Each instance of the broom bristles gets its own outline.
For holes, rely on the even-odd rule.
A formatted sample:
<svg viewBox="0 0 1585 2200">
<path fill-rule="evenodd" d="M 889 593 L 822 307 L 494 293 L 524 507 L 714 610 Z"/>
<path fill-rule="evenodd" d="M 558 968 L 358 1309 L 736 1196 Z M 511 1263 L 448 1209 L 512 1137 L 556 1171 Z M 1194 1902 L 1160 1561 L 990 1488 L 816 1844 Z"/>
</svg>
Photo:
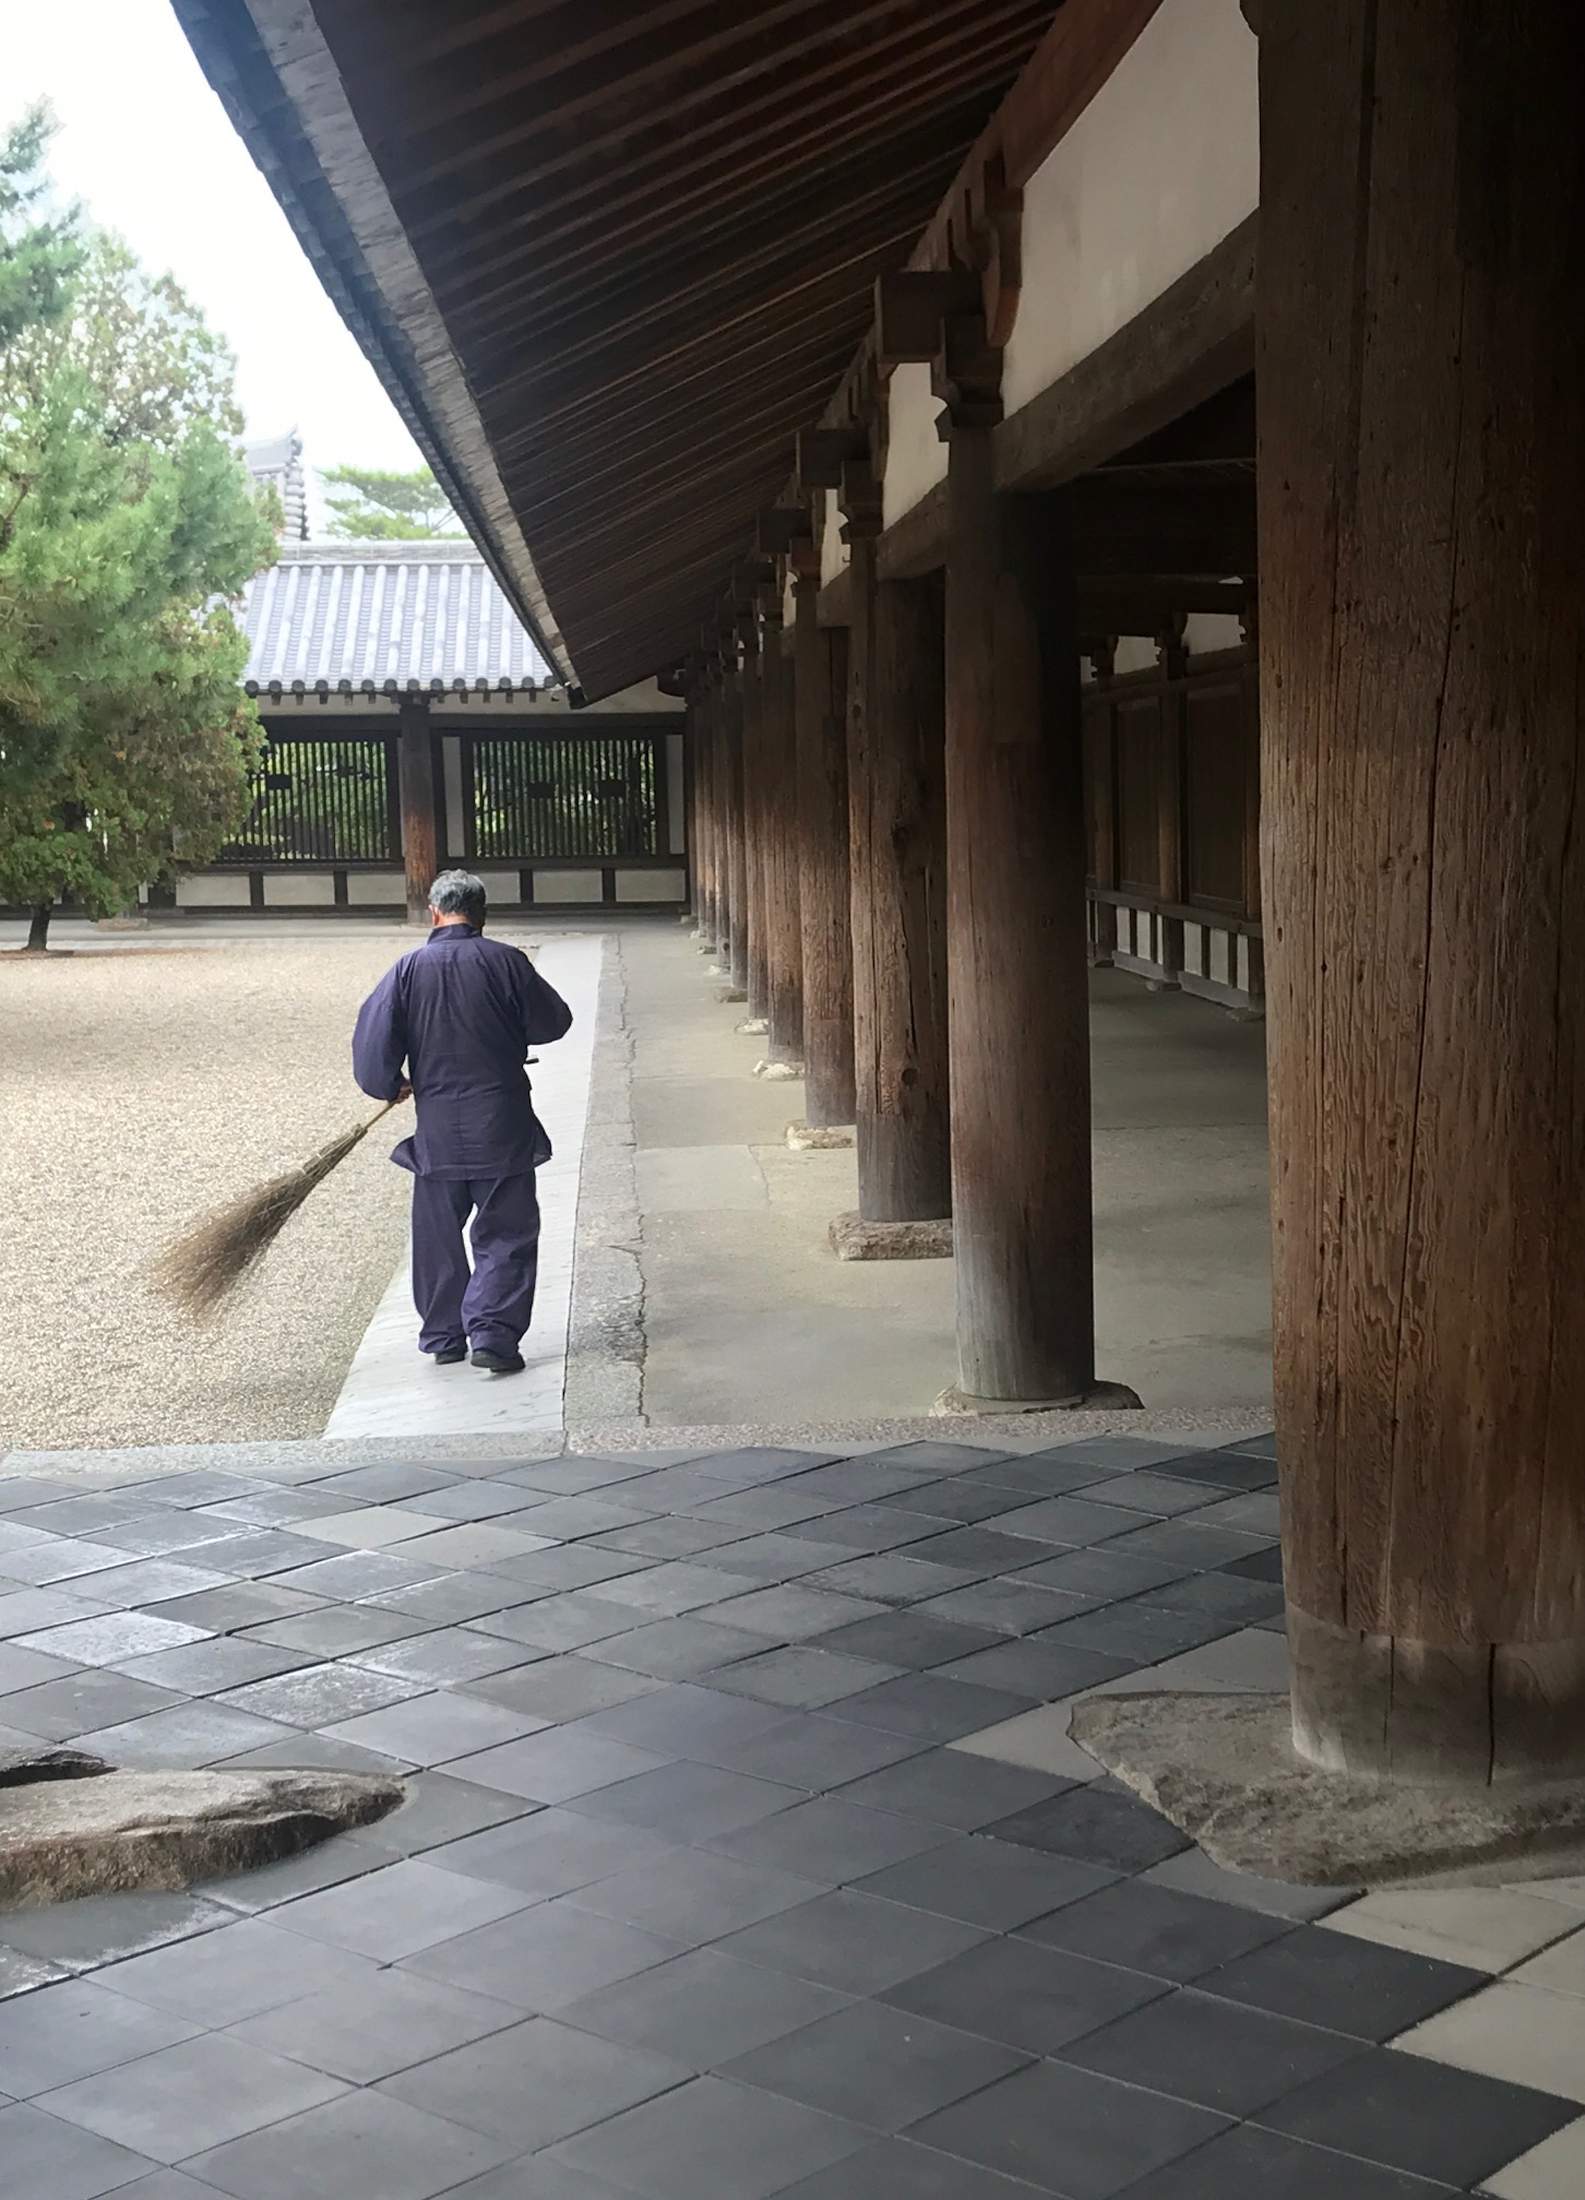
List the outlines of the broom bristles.
<svg viewBox="0 0 1585 2200">
<path fill-rule="evenodd" d="M 271 1179 L 214 1211 L 163 1250 L 149 1266 L 151 1286 L 199 1324 L 214 1318 L 238 1284 L 249 1274 L 312 1192 L 395 1106 L 394 1101 L 324 1146 L 297 1167 Z"/>
</svg>

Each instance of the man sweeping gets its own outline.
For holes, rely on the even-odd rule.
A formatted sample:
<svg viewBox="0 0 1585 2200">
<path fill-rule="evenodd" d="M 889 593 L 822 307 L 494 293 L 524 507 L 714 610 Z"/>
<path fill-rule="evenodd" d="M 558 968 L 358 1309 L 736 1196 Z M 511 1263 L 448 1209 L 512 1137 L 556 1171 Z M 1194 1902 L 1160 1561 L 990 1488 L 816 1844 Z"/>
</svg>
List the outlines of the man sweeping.
<svg viewBox="0 0 1585 2200">
<path fill-rule="evenodd" d="M 391 1158 L 414 1175 L 412 1221 L 414 1297 L 421 1318 L 420 1349 L 442 1365 L 464 1361 L 502 1376 L 523 1370 L 520 1342 L 529 1325 L 536 1281 L 540 1221 L 534 1172 L 551 1154 L 550 1142 L 533 1109 L 525 1059 L 530 1049 L 564 1037 L 572 1012 L 519 949 L 484 936 L 487 896 L 481 879 L 454 869 L 437 877 L 429 895 L 431 931 L 425 944 L 401 958 L 360 1008 L 353 1040 L 354 1076 L 366 1095 L 390 1102 L 411 1093 L 417 1108 L 416 1135 L 399 1143 Z M 472 1273 L 463 1234 L 471 1213 Z"/>
</svg>

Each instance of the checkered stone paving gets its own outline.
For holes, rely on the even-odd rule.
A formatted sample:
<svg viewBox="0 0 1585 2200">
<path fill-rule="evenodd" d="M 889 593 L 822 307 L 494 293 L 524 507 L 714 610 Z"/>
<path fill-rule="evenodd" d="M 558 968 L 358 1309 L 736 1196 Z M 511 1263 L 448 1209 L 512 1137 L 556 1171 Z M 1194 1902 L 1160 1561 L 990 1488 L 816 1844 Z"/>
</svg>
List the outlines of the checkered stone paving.
<svg viewBox="0 0 1585 2200">
<path fill-rule="evenodd" d="M 1225 1875 L 1066 1740 L 1070 1699 L 1096 1689 L 1281 1687 L 1284 1674 L 1273 1447 L 1106 1438 L 1015 1456 L 939 1440 L 840 1457 L 785 1449 L 537 1460 L 396 1457 L 349 1468 L 333 1446 L 98 1487 L 0 1473 L 0 1746 L 76 1743 L 122 1765 L 398 1767 L 409 1798 L 388 1820 L 262 1871 L 172 1895 L 116 1896 L 0 1916 L 0 2196 L 12 2200 L 771 2200 L 1433 2200 L 1453 2192 L 1551 2200 L 1585 2191 L 1585 1882 L 1356 1899 Z"/>
</svg>

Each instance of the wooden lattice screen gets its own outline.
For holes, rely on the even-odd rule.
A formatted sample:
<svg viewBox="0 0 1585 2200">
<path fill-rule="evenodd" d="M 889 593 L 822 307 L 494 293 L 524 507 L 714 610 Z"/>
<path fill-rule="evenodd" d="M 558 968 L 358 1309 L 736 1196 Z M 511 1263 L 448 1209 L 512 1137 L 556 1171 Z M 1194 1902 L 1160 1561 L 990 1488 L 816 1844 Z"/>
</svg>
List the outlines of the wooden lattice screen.
<svg viewBox="0 0 1585 2200">
<path fill-rule="evenodd" d="M 384 736 L 310 737 L 271 736 L 254 783 L 254 803 L 240 837 L 222 855 L 223 862 L 271 865 L 388 863 L 400 861 L 400 828 L 397 815 L 391 742 Z"/>
<path fill-rule="evenodd" d="M 664 849 L 664 766 L 659 735 L 631 733 L 547 738 L 470 736 L 463 742 L 466 851 L 471 859 L 522 863 L 550 859 L 618 860 L 658 856 Z"/>
</svg>

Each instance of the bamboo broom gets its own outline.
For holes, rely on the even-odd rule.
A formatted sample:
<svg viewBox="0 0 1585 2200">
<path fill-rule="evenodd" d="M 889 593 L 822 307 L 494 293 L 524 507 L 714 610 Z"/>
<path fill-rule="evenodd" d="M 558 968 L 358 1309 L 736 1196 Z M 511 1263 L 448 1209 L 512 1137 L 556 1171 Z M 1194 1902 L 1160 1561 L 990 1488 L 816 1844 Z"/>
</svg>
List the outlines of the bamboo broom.
<svg viewBox="0 0 1585 2200">
<path fill-rule="evenodd" d="M 248 1275 L 313 1191 L 398 1104 L 395 1100 L 318 1150 L 303 1163 L 212 1212 L 165 1248 L 149 1266 L 151 1287 L 200 1325 L 215 1320 L 238 1284 Z"/>
</svg>

